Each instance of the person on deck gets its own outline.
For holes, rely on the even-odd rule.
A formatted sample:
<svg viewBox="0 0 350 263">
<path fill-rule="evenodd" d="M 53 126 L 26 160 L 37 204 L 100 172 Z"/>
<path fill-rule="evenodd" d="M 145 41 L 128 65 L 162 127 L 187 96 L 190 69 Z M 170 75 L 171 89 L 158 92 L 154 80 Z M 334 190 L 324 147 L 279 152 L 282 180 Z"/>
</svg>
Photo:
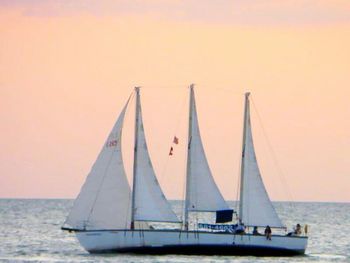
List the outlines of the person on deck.
<svg viewBox="0 0 350 263">
<path fill-rule="evenodd" d="M 244 223 L 240 222 L 242 221 L 240 219 L 239 223 L 236 228 L 235 231 L 236 234 L 245 234 L 245 227 Z"/>
<path fill-rule="evenodd" d="M 301 229 L 301 225 L 298 223 L 296 226 L 295 231 L 294 229 L 294 234 L 297 235 L 301 235 L 302 231 Z"/>
<path fill-rule="evenodd" d="M 267 225 L 264 232 L 267 240 L 271 240 L 272 231 L 269 225 Z"/>
<path fill-rule="evenodd" d="M 258 227 L 256 226 L 255 225 L 252 233 L 254 235 L 261 235 L 258 231 Z"/>
</svg>

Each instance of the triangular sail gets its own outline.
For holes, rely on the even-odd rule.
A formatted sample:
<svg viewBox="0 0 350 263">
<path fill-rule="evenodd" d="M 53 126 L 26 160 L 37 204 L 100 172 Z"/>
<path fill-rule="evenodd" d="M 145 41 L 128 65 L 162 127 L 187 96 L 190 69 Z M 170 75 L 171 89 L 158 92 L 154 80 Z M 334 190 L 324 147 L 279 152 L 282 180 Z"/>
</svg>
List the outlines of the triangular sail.
<svg viewBox="0 0 350 263">
<path fill-rule="evenodd" d="M 134 212 L 133 216 L 134 221 L 173 222 L 180 222 L 171 208 L 171 206 L 167 200 L 161 189 L 155 174 L 148 151 L 142 119 L 142 113 L 139 98 L 139 90 L 136 88 L 136 111 L 138 111 L 136 114 L 136 130 L 137 128 L 136 137 L 135 154 L 136 154 L 134 162 L 135 162 L 134 168 L 136 168 L 134 176 L 134 184 L 133 188 L 134 194 Z"/>
<path fill-rule="evenodd" d="M 125 172 L 122 158 L 121 145 L 122 128 L 125 114 L 128 102 L 127 102 L 119 116 L 88 176 L 75 202 L 71 211 L 66 220 L 65 225 L 75 229 L 123 229 L 130 224 L 130 189 Z"/>
<path fill-rule="evenodd" d="M 204 150 L 201 138 L 198 121 L 193 85 L 190 86 L 190 109 L 189 132 L 189 138 L 187 162 L 186 204 L 186 209 L 185 214 L 188 211 L 208 211 L 227 210 L 229 208 L 218 188 L 212 176 Z"/>
<path fill-rule="evenodd" d="M 284 227 L 284 226 L 277 214 L 270 200 L 261 176 L 256 158 L 253 142 L 250 116 L 249 93 L 246 94 L 244 125 L 243 146 L 241 170 L 240 204 L 240 218 L 245 225 L 252 226 L 264 226 L 268 225 L 271 227 Z"/>
</svg>

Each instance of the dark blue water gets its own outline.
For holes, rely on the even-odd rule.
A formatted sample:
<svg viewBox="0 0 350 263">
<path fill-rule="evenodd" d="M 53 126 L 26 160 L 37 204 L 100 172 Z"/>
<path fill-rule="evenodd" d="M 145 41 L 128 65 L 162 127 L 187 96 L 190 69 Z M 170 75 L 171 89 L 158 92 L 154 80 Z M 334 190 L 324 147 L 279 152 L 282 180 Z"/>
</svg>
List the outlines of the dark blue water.
<svg viewBox="0 0 350 263">
<path fill-rule="evenodd" d="M 350 262 L 350 203 L 295 203 L 291 204 L 282 202 L 275 204 L 277 211 L 288 227 L 294 225 L 298 222 L 309 224 L 309 245 L 305 256 L 301 256 L 290 258 L 266 258 L 223 256 L 184 256 L 178 255 L 160 256 L 120 255 L 116 254 L 110 255 L 90 255 L 81 248 L 74 235 L 59 230 L 72 204 L 72 200 L 33 200 L 11 199 L 0 199 L 0 262 L 129 262 L 246 262 Z M 177 201 L 172 201 L 175 211 L 180 211 L 181 203 Z"/>
</svg>

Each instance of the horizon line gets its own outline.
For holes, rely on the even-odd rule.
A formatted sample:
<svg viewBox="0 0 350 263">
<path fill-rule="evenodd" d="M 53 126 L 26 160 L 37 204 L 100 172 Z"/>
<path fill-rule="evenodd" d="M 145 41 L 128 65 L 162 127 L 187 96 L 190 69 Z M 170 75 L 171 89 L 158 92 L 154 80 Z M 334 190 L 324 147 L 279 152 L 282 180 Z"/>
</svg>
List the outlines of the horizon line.
<svg viewBox="0 0 350 263">
<path fill-rule="evenodd" d="M 42 197 L 0 197 L 0 200 L 74 200 L 77 198 L 62 198 L 64 197 L 58 198 L 54 198 L 50 197 L 46 198 Z M 302 201 L 298 201 L 278 200 L 271 200 L 271 202 L 295 203 L 331 203 L 346 204 L 350 204 L 350 201 L 315 201 L 317 200 L 313 201 L 309 200 L 309 201 L 306 200 Z M 185 201 L 182 199 L 168 199 L 168 201 Z M 239 200 L 224 200 L 227 202 L 239 202 Z"/>
</svg>

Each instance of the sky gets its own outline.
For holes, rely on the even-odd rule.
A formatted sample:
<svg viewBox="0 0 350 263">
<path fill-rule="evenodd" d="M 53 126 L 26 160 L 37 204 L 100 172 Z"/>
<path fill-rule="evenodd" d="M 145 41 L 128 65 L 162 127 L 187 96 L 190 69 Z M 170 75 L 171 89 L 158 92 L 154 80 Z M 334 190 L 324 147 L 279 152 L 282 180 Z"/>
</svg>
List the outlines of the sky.
<svg viewBox="0 0 350 263">
<path fill-rule="evenodd" d="M 350 202 L 350 103 L 350 2 L 346 0 L 279 1 L 275 0 L 199 1 L 159 0 L 109 1 L 0 0 L 0 198 L 75 198 L 119 113 L 135 86 L 140 86 L 145 128 L 150 154 L 160 183 L 168 199 L 179 199 L 183 197 L 185 172 L 185 148 L 188 107 L 188 86 L 194 82 L 202 139 L 213 175 L 225 198 L 232 200 L 236 199 L 241 145 L 244 92 L 251 91 L 253 103 L 252 118 L 254 142 L 264 182 L 272 200 L 342 202 Z M 126 170 L 130 178 L 132 163 L 133 106 L 132 102 L 126 116 L 123 147 Z M 174 134 L 181 139 L 171 158 L 168 154 Z"/>
</svg>

